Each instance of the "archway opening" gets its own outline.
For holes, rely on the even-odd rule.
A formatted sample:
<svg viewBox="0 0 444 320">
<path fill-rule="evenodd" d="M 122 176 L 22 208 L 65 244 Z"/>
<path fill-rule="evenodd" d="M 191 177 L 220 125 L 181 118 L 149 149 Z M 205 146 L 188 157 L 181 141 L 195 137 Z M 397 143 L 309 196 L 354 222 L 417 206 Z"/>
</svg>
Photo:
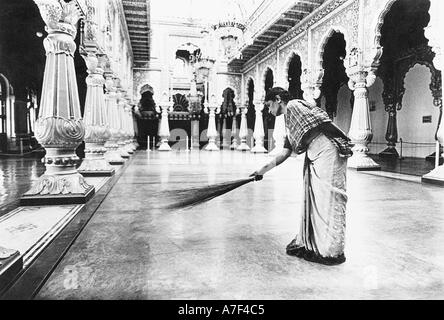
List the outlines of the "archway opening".
<svg viewBox="0 0 444 320">
<path fill-rule="evenodd" d="M 288 85 L 288 90 L 290 95 L 290 99 L 303 99 L 303 92 L 301 88 L 301 84 L 302 64 L 300 57 L 297 54 L 293 53 L 288 66 L 288 72 L 287 76 L 289 87 Z"/>
<path fill-rule="evenodd" d="M 255 87 L 253 79 L 250 78 L 248 81 L 247 86 L 248 106 L 247 119 L 247 123 L 248 129 L 252 130 L 254 129 L 255 117 L 254 95 Z"/>
<path fill-rule="evenodd" d="M 271 145 L 272 141 L 272 132 L 274 128 L 275 120 L 275 116 L 270 113 L 268 108 L 269 107 L 265 106 L 263 111 L 264 131 L 265 135 L 264 140 L 264 146 L 267 150 L 273 147 Z M 273 88 L 274 84 L 274 76 L 273 71 L 269 68 L 268 67 L 265 75 L 264 86 L 265 91 L 264 96 L 265 96 L 270 89 Z"/>
<path fill-rule="evenodd" d="M 324 102 L 323 106 L 331 119 L 336 116 L 338 104 L 338 93 L 340 88 L 348 83 L 348 77 L 343 63 L 346 55 L 346 42 L 343 34 L 335 31 L 329 38 L 324 48 L 324 51 L 322 57 L 324 73 L 323 82 L 321 88 L 321 96 Z"/>
<path fill-rule="evenodd" d="M 442 101 L 442 92 L 438 83 L 441 83 L 441 72 L 435 69 L 433 61 L 435 55 L 428 44 L 428 40 L 425 35 L 425 29 L 428 25 L 430 20 L 430 0 L 397 0 L 391 7 L 384 18 L 382 27 L 380 44 L 384 49 L 376 75 L 382 79 L 384 88 L 382 96 L 384 106 L 380 112 L 387 112 L 387 131 L 375 133 L 382 141 L 386 140 L 387 146 L 379 155 L 386 158 L 397 160 L 403 147 L 403 157 L 426 158 L 432 162 L 436 161 L 432 146 L 435 140 L 435 135 L 438 128 L 437 123 L 440 113 L 439 108 L 433 107 L 433 101 Z M 435 126 L 434 135 L 430 133 L 430 125 Z M 427 137 L 421 136 L 422 132 L 429 132 Z M 427 68 L 421 68 L 417 65 L 425 66 Z M 423 98 L 417 100 L 418 95 Z M 404 143 L 401 146 L 401 139 Z"/>
<path fill-rule="evenodd" d="M 157 136 L 159 125 L 159 116 L 156 111 L 156 103 L 153 97 L 154 93 L 153 89 L 150 85 L 146 84 L 140 90 L 141 97 L 138 106 L 138 110 L 136 114 L 138 133 L 138 142 L 142 149 L 143 148 L 148 147 L 148 139 L 150 142 L 150 148 L 154 148 L 157 142 L 158 137 Z"/>
<path fill-rule="evenodd" d="M 230 88 L 226 88 L 222 93 L 223 101 L 221 106 L 220 119 L 220 127 L 223 129 L 219 132 L 220 134 L 220 138 L 223 142 L 222 147 L 227 149 L 231 144 L 231 133 L 233 122 L 233 117 L 235 116 L 236 110 L 235 98 L 235 94 L 234 90 Z"/>
</svg>

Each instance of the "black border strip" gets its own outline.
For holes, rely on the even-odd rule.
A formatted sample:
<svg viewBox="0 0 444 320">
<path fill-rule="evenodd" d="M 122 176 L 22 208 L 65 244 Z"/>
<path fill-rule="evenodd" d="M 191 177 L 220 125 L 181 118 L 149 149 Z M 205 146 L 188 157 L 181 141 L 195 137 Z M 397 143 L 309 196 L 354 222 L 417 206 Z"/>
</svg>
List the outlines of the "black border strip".
<svg viewBox="0 0 444 320">
<path fill-rule="evenodd" d="M 119 179 L 132 162 L 136 155 L 127 160 L 119 172 L 112 176 L 93 197 L 76 215 L 36 258 L 27 269 L 23 270 L 3 293 L 0 297 L 0 300 L 31 300 L 36 296 L 76 240 Z"/>
</svg>

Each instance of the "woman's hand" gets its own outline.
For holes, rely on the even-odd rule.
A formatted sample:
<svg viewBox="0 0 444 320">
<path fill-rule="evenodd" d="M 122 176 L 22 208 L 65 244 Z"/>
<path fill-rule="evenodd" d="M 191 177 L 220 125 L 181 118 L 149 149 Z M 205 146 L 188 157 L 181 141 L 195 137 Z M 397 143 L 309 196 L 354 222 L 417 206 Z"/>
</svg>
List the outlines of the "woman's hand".
<svg viewBox="0 0 444 320">
<path fill-rule="evenodd" d="M 259 181 L 263 179 L 263 175 L 286 160 L 287 158 L 291 156 L 292 152 L 292 150 L 284 148 L 276 157 L 267 164 L 260 169 L 251 174 L 250 177 L 255 177 L 255 181 Z"/>
<path fill-rule="evenodd" d="M 255 181 L 259 181 L 263 179 L 263 175 L 262 175 L 258 173 L 260 172 L 256 171 L 249 176 L 250 177 L 255 177 Z"/>
</svg>

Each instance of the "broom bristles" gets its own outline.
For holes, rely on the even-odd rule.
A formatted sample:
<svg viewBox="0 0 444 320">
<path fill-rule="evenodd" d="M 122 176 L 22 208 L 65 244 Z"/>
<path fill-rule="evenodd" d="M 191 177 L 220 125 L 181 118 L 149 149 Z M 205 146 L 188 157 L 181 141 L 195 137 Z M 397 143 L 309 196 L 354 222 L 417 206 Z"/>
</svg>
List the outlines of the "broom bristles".
<svg viewBox="0 0 444 320">
<path fill-rule="evenodd" d="M 254 176 L 249 178 L 210 185 L 203 187 L 197 187 L 186 189 L 168 191 L 167 194 L 174 202 L 165 208 L 171 209 L 186 208 L 193 207 L 200 204 L 208 201 L 222 195 L 239 187 L 255 180 Z"/>
</svg>

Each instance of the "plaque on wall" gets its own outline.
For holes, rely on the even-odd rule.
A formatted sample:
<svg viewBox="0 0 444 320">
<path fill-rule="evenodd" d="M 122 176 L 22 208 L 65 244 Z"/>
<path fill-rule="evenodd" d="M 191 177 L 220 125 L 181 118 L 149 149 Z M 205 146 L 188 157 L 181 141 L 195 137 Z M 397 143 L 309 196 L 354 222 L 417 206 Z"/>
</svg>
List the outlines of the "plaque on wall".
<svg viewBox="0 0 444 320">
<path fill-rule="evenodd" d="M 423 121 L 421 122 L 426 123 L 432 123 L 432 117 L 431 115 L 429 116 L 423 116 Z"/>
</svg>

